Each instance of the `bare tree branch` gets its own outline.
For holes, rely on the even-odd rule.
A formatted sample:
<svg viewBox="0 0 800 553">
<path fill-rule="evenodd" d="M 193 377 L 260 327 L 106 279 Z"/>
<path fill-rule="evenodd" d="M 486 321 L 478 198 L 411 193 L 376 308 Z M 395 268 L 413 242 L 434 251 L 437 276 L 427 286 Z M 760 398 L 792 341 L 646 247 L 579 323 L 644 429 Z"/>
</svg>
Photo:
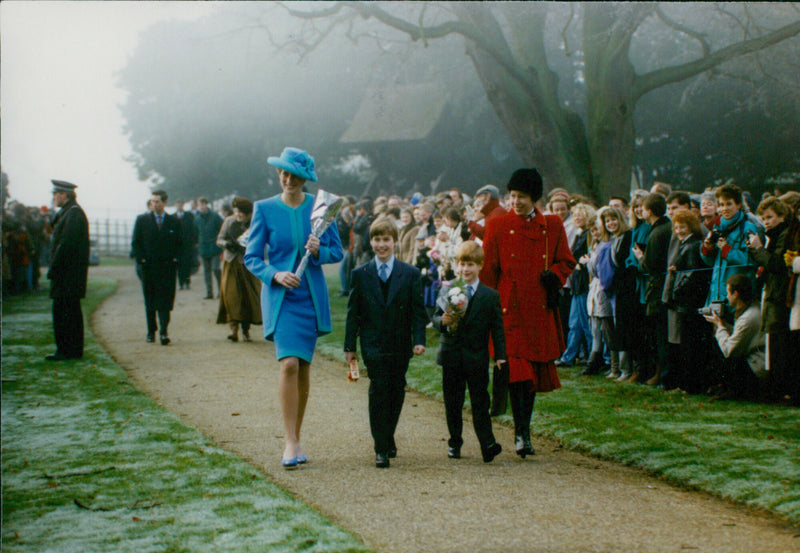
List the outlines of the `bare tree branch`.
<svg viewBox="0 0 800 553">
<path fill-rule="evenodd" d="M 694 30 L 674 20 L 665 14 L 660 4 L 656 6 L 656 13 L 660 20 L 677 31 L 697 40 L 700 44 L 703 51 L 703 56 L 707 56 L 711 53 L 711 48 L 707 40 L 707 35 L 703 33 Z"/>
<path fill-rule="evenodd" d="M 454 34 L 460 35 L 472 41 L 491 56 L 525 89 L 530 92 L 535 93 L 536 86 L 531 75 L 517 64 L 510 52 L 498 48 L 476 27 L 460 20 L 449 20 L 436 25 L 426 26 L 416 24 L 391 14 L 380 7 L 377 2 L 342 2 L 324 10 L 306 11 L 295 10 L 284 6 L 291 15 L 304 19 L 315 19 L 332 15 L 337 13 L 344 7 L 350 8 L 366 19 L 373 18 L 405 34 L 413 41 L 441 38 Z"/>
<path fill-rule="evenodd" d="M 720 13 L 727 16 L 733 20 L 742 30 L 743 34 L 743 38 L 747 38 L 748 34 L 747 26 L 738 16 L 724 8 L 723 4 L 717 3 L 716 6 L 716 10 Z"/>
<path fill-rule="evenodd" d="M 562 44 L 563 42 L 564 52 L 567 57 L 571 57 L 572 53 L 569 49 L 568 43 L 568 39 L 566 33 L 574 18 L 575 12 L 574 7 L 574 3 L 570 3 L 570 14 L 568 19 L 566 23 L 561 30 Z"/>
<path fill-rule="evenodd" d="M 656 70 L 636 77 L 633 88 L 632 98 L 638 99 L 645 93 L 670 83 L 678 82 L 703 72 L 731 59 L 763 49 L 800 34 L 800 21 L 785 26 L 770 33 L 760 37 L 732 44 L 709 55 L 687 63 L 679 65 Z"/>
</svg>

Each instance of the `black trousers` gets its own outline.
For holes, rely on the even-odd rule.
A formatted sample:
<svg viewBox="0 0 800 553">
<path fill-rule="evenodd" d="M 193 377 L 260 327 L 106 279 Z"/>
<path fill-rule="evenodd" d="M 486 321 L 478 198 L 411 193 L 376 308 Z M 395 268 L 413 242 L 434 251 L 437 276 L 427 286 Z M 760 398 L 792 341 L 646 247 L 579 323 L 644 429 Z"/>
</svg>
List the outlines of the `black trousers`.
<svg viewBox="0 0 800 553">
<path fill-rule="evenodd" d="M 368 394 L 368 406 L 371 432 L 374 442 L 374 452 L 386 454 L 392 449 L 396 448 L 394 435 L 402 409 L 405 395 L 406 375 L 409 362 L 408 358 L 387 357 L 377 360 L 365 360 L 370 384 Z"/>
<path fill-rule="evenodd" d="M 148 334 L 155 334 L 158 329 L 163 336 L 168 334 L 167 328 L 170 321 L 170 310 L 152 310 L 146 309 L 147 330 Z M 156 325 L 156 314 L 158 317 L 158 328 Z"/>
<path fill-rule="evenodd" d="M 481 370 L 473 370 L 458 364 L 452 364 L 444 363 L 443 368 L 443 392 L 447 422 L 450 438 L 448 443 L 450 447 L 460 448 L 463 443 L 463 421 L 462 416 L 466 390 L 468 385 L 472 409 L 473 427 L 482 449 L 486 449 L 496 441 L 492 431 L 490 412 L 490 397 L 488 391 L 489 375 L 486 367 Z"/>
<path fill-rule="evenodd" d="M 84 345 L 84 327 L 80 301 L 80 297 L 60 297 L 53 298 L 52 307 L 53 326 L 57 353 L 67 357 L 76 358 L 82 357 Z"/>
</svg>

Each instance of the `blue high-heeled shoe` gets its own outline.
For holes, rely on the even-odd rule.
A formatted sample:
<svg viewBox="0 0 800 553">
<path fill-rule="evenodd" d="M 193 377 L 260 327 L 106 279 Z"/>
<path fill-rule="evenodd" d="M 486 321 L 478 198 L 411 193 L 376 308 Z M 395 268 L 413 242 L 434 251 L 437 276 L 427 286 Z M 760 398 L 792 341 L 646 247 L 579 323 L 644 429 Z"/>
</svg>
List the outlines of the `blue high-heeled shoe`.
<svg viewBox="0 0 800 553">
<path fill-rule="evenodd" d="M 309 461 L 305 453 L 303 451 L 296 459 L 298 464 L 305 464 Z"/>
<path fill-rule="evenodd" d="M 298 457 L 294 457 L 288 459 L 282 458 L 281 463 L 282 467 L 287 470 L 294 469 L 298 468 Z"/>
</svg>

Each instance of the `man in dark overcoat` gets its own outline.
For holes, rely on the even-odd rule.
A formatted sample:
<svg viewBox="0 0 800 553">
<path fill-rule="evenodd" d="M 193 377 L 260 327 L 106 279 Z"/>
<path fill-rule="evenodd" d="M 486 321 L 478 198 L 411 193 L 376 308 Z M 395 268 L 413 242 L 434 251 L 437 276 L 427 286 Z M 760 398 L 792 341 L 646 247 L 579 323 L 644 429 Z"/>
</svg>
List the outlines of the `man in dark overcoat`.
<svg viewBox="0 0 800 553">
<path fill-rule="evenodd" d="M 173 308 L 176 286 L 176 276 L 181 244 L 181 229 L 180 222 L 176 216 L 168 214 L 164 211 L 168 195 L 163 189 L 152 192 L 151 201 L 151 211 L 137 217 L 133 231 L 131 250 L 133 256 L 142 269 L 142 286 L 145 304 L 147 327 L 147 342 L 154 342 L 157 328 L 162 346 L 169 344 L 168 328 L 170 313 Z M 158 318 L 158 328 L 156 324 L 156 314 Z"/>
<path fill-rule="evenodd" d="M 86 294 L 89 259 L 89 229 L 87 217 L 82 209 L 76 202 L 75 185 L 65 181 L 53 180 L 53 204 L 59 209 L 52 222 L 53 232 L 49 268 L 47 276 L 51 283 L 50 289 L 53 323 L 56 346 L 56 352 L 45 357 L 47 361 L 56 361 L 81 358 L 83 354 L 84 338 L 84 327 L 80 301 Z"/>
<path fill-rule="evenodd" d="M 194 214 L 190 211 L 183 210 L 184 202 L 178 199 L 175 203 L 176 212 L 175 216 L 179 219 L 181 227 L 181 251 L 179 256 L 177 272 L 179 289 L 190 289 L 190 279 L 192 272 L 198 263 L 197 254 L 198 235 L 194 222 Z"/>
</svg>

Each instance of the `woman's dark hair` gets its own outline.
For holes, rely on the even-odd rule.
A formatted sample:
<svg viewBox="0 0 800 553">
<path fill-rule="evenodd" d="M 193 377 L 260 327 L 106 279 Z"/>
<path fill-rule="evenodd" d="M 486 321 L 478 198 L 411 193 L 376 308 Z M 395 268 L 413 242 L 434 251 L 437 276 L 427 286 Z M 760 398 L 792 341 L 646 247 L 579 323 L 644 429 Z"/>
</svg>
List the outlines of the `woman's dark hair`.
<svg viewBox="0 0 800 553">
<path fill-rule="evenodd" d="M 253 210 L 253 203 L 249 200 L 243 197 L 235 197 L 232 201 L 232 208 L 237 209 L 241 212 L 246 215 L 252 214 Z"/>
<path fill-rule="evenodd" d="M 461 213 L 458 208 L 452 207 L 448 207 L 443 211 L 443 216 L 452 220 L 457 223 L 461 223 L 462 219 Z"/>
<path fill-rule="evenodd" d="M 730 183 L 726 183 L 715 190 L 715 197 L 719 199 L 720 198 L 733 200 L 735 204 L 742 205 L 743 198 L 742 195 L 742 189 L 737 185 Z"/>
</svg>

